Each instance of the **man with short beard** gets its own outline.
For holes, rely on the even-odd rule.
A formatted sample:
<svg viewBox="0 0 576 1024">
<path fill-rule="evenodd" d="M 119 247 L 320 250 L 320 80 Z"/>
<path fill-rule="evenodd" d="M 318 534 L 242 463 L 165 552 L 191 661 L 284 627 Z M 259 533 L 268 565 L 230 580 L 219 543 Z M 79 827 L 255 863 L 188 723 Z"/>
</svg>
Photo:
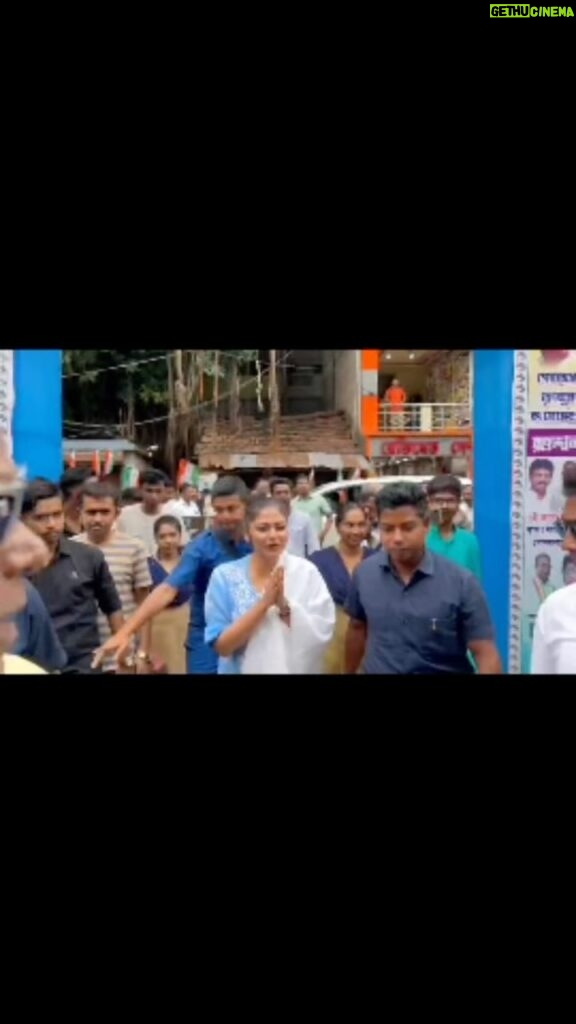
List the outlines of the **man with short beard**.
<svg viewBox="0 0 576 1024">
<path fill-rule="evenodd" d="M 394 483 L 383 488 L 378 497 L 379 521 L 383 550 L 370 556 L 355 570 L 344 609 L 350 618 L 346 639 L 346 671 L 371 675 L 470 675 L 474 670 L 467 653 L 472 655 L 479 674 L 502 674 L 502 664 L 494 642 L 494 631 L 485 597 L 478 582 L 471 572 L 425 548 L 430 515 L 426 495 L 422 488 L 412 483 Z"/>
<path fill-rule="evenodd" d="M 124 618 L 128 619 L 143 602 L 151 590 L 152 582 L 146 551 L 143 542 L 120 531 L 116 525 L 119 509 L 119 493 L 112 484 L 105 482 L 86 484 L 81 495 L 81 509 L 85 532 L 73 539 L 77 542 L 89 545 L 103 554 L 115 584 L 121 602 Z M 145 666 L 150 665 L 150 623 L 143 629 L 138 641 L 136 661 L 139 671 L 145 671 Z M 100 610 L 98 620 L 100 644 L 104 643 L 112 636 L 107 617 Z M 113 659 L 108 659 L 103 666 L 104 672 L 114 672 L 116 667 Z"/>
<path fill-rule="evenodd" d="M 62 495 L 57 485 L 43 480 L 33 481 L 27 486 L 22 503 L 22 517 L 25 523 L 45 544 L 48 552 L 49 565 L 31 578 L 50 615 L 59 640 L 69 659 L 63 673 L 70 674 L 91 673 L 93 654 L 99 645 L 97 618 L 98 607 L 107 616 L 111 631 L 116 633 L 123 623 L 120 599 L 104 557 L 100 551 L 64 537 L 64 513 Z"/>
<path fill-rule="evenodd" d="M 156 550 L 156 543 L 154 535 L 154 527 L 156 522 L 164 512 L 165 489 L 166 479 L 163 473 L 157 470 L 152 469 L 141 472 L 139 488 L 141 495 L 141 501 L 137 504 L 123 507 L 118 520 L 118 530 L 142 541 L 145 547 L 147 556 L 154 557 Z M 187 541 L 188 535 L 182 523 L 183 536 Z"/>
<path fill-rule="evenodd" d="M 285 505 L 288 516 L 288 525 L 289 539 L 287 549 L 288 553 L 305 558 L 320 550 L 320 544 L 310 516 L 300 512 L 295 508 L 291 506 L 292 491 L 290 482 L 287 478 L 273 477 L 269 484 L 271 497 L 280 501 Z"/>
<path fill-rule="evenodd" d="M 158 585 L 118 633 L 107 641 L 95 656 L 94 665 L 100 665 L 106 656 L 123 657 L 132 636 L 148 622 L 173 603 L 180 590 L 192 587 L 190 626 L 186 644 L 188 673 L 195 675 L 217 675 L 218 657 L 212 646 L 205 643 L 205 595 L 213 571 L 219 565 L 242 558 L 252 550 L 245 538 L 245 523 L 248 492 L 245 483 L 238 477 L 220 477 L 212 488 L 213 525 L 188 544 L 178 565 L 163 582 Z"/>
<path fill-rule="evenodd" d="M 455 525 L 462 498 L 462 486 L 460 480 L 455 476 L 447 474 L 435 477 L 428 485 L 428 498 L 432 523 L 427 540 L 427 549 L 432 551 L 469 570 L 481 581 L 482 575 L 480 550 L 477 538 L 470 530 Z"/>
</svg>

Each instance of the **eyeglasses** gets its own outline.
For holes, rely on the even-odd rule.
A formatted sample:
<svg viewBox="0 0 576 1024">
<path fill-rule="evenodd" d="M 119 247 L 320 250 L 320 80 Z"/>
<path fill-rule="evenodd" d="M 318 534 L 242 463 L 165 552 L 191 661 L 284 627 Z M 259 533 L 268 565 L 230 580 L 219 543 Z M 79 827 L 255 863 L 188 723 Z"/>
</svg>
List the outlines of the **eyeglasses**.
<svg viewBox="0 0 576 1024">
<path fill-rule="evenodd" d="M 576 540 L 576 521 L 569 521 L 558 519 L 555 524 L 555 528 L 563 540 L 570 534 L 573 539 Z"/>
</svg>

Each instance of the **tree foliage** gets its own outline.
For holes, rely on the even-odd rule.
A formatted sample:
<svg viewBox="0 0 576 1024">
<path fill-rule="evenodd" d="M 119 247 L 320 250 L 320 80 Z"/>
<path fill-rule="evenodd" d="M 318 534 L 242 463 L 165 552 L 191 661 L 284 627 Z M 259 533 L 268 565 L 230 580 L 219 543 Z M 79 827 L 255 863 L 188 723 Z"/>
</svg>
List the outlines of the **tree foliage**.
<svg viewBox="0 0 576 1024">
<path fill-rule="evenodd" d="M 64 416 L 67 436 L 125 436 L 141 445 L 158 444 L 168 466 L 173 469 L 179 458 L 190 456 L 207 419 L 225 417 L 238 424 L 242 379 L 261 354 L 257 349 L 197 350 L 122 350 L 100 349 L 64 352 Z M 125 366 L 128 362 L 139 365 Z"/>
</svg>

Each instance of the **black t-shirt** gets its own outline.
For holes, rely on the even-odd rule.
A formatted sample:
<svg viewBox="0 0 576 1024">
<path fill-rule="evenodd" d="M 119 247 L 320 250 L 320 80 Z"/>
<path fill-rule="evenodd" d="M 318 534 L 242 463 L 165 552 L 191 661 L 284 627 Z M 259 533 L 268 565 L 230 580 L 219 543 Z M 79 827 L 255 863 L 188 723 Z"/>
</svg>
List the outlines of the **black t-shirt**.
<svg viewBox="0 0 576 1024">
<path fill-rule="evenodd" d="M 107 616 L 123 609 L 110 571 L 102 553 L 94 548 L 63 538 L 55 561 L 31 579 L 43 600 L 68 660 L 65 672 L 89 672 L 94 650 L 100 645 L 97 618 L 98 607 Z"/>
</svg>

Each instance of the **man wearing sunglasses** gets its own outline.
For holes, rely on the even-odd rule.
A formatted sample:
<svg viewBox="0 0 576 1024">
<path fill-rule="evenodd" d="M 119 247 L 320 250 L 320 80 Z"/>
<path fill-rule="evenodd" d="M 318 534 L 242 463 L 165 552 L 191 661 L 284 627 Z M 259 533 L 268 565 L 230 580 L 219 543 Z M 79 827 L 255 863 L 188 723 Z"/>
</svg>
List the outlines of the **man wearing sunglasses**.
<svg viewBox="0 0 576 1024">
<path fill-rule="evenodd" d="M 564 474 L 566 501 L 561 521 L 559 519 L 558 527 L 563 537 L 562 548 L 566 553 L 563 568 L 565 586 L 547 598 L 539 610 L 535 626 L 532 656 L 532 674 L 559 674 L 576 675 L 576 479 L 576 475 Z"/>
</svg>

